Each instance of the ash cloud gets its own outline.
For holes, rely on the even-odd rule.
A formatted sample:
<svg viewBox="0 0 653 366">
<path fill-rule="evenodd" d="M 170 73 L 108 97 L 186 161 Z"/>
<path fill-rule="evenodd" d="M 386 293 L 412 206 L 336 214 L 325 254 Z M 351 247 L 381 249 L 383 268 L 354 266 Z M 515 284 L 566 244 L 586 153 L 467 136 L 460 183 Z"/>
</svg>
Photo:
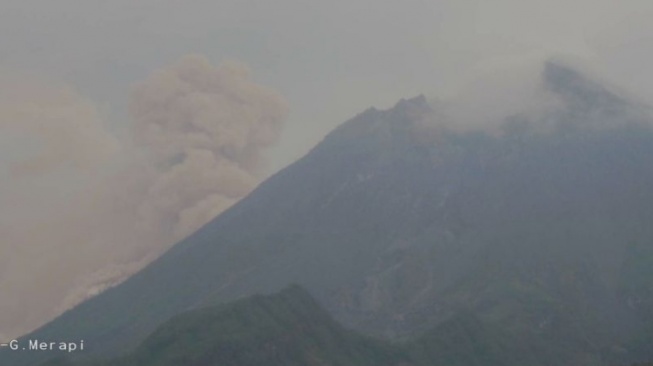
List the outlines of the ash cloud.
<svg viewBox="0 0 653 366">
<path fill-rule="evenodd" d="M 134 86 L 130 96 L 131 134 L 122 142 L 108 132 L 102 108 L 67 85 L 24 78 L 0 78 L 0 175 L 5 183 L 0 189 L 0 334 L 11 338 L 26 333 L 88 297 L 120 282 L 155 258 L 177 241 L 191 233 L 251 191 L 261 179 L 259 172 L 265 164 L 264 151 L 277 143 L 288 109 L 284 99 L 274 91 L 252 81 L 246 67 L 233 61 L 215 67 L 201 55 L 190 55 L 169 66 L 162 68 Z"/>
<path fill-rule="evenodd" d="M 146 193 L 146 200 L 139 212 L 148 217 L 152 216 L 155 223 L 165 222 L 170 224 L 177 239 L 187 235 L 251 190 L 257 182 L 256 174 L 262 163 L 262 151 L 271 146 L 278 140 L 287 108 L 282 98 L 272 91 L 248 81 L 248 70 L 237 63 L 227 63 L 216 69 L 202 56 L 187 56 L 171 67 L 157 71 L 145 81 L 135 86 L 130 107 L 133 116 L 135 131 L 135 144 L 149 151 L 153 160 L 157 176 Z"/>
<path fill-rule="evenodd" d="M 119 148 L 118 142 L 104 129 L 101 112 L 92 101 L 84 98 L 75 90 L 69 86 L 60 84 L 46 84 L 33 79 L 19 80 L 15 77 L 0 77 L 0 127 L 6 133 L 29 138 L 35 147 L 27 150 L 25 156 L 11 165 L 12 173 L 16 176 L 33 175 L 64 167 L 86 170 L 95 168 L 107 161 Z"/>
</svg>

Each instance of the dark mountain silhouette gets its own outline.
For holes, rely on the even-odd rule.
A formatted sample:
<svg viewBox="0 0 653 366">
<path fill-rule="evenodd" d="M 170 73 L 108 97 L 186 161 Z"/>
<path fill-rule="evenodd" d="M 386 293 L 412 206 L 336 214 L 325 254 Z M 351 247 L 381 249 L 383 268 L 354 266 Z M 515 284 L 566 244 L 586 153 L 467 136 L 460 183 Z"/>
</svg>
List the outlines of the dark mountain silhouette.
<svg viewBox="0 0 653 366">
<path fill-rule="evenodd" d="M 88 361 L 74 362 L 62 358 L 50 361 L 47 366 L 165 366 L 169 365 L 272 366 L 338 365 L 347 366 L 421 366 L 445 364 L 449 365 L 484 366 L 520 364 L 543 365 L 534 353 L 511 354 L 511 350 L 519 349 L 522 342 L 484 324 L 471 313 L 461 312 L 418 339 L 401 344 L 373 339 L 345 329 L 334 321 L 305 290 L 296 285 L 270 296 L 257 295 L 232 303 L 188 312 L 174 317 L 162 325 L 132 353 L 124 357 L 107 361 Z"/>
<path fill-rule="evenodd" d="M 185 311 L 230 301 L 253 294 L 276 292 L 293 282 L 304 286 L 341 324 L 369 335 L 398 340 L 427 334 L 464 309 L 486 324 L 528 341 L 552 365 L 622 364 L 653 359 L 653 133 L 647 109 L 624 98 L 568 67 L 548 62 L 541 77 L 544 86 L 561 104 L 540 114 L 509 116 L 501 132 L 454 132 L 437 123 L 437 115 L 422 97 L 400 101 L 394 108 L 384 111 L 369 109 L 334 130 L 306 156 L 261 184 L 253 193 L 122 284 L 74 308 L 27 337 L 47 340 L 84 339 L 93 358 L 128 353 L 165 321 Z M 2 352 L 0 356 L 16 366 L 34 364 L 49 355 Z"/>
</svg>

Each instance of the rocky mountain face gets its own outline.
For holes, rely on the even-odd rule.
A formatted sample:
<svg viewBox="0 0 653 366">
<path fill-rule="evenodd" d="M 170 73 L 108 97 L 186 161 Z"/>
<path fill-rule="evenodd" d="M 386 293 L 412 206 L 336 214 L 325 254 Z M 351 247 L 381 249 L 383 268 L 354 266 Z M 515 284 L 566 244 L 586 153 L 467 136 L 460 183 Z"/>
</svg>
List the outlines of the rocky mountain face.
<svg viewBox="0 0 653 366">
<path fill-rule="evenodd" d="M 541 114 L 509 116 L 500 131 L 453 131 L 437 122 L 438 115 L 422 97 L 402 101 L 387 111 L 369 109 L 337 128 L 307 155 L 260 185 L 254 192 L 127 281 L 82 304 L 27 337 L 43 339 L 85 339 L 90 356 L 113 356 L 132 350 L 161 324 L 180 312 L 229 301 L 257 293 L 272 293 L 294 282 L 304 286 L 333 317 L 346 326 L 371 335 L 398 340 L 427 333 L 464 310 L 479 319 L 529 343 L 554 365 L 596 365 L 653 359 L 653 131 L 648 109 L 633 103 L 570 68 L 548 62 L 542 74 L 542 86 L 561 102 Z M 0 355 L 16 366 L 34 364 L 48 355 L 9 354 L 3 350 Z"/>
</svg>

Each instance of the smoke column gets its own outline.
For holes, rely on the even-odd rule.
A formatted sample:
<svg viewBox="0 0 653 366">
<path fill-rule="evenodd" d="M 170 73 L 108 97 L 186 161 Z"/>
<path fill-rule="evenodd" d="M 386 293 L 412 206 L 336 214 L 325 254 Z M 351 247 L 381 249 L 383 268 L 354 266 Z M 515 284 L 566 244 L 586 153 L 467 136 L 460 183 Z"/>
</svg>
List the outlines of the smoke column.
<svg viewBox="0 0 653 366">
<path fill-rule="evenodd" d="M 277 142 L 288 109 L 283 98 L 273 91 L 251 81 L 247 68 L 235 62 L 214 66 L 202 56 L 190 55 L 169 66 L 156 71 L 143 81 L 135 84 L 130 96 L 131 134 L 127 140 L 119 141 L 107 131 L 102 109 L 69 86 L 24 78 L 0 78 L 0 218 L 0 336 L 15 337 L 31 330 L 85 299 L 121 281 L 151 261 L 176 242 L 191 233 L 251 191 L 260 180 L 259 172 L 265 164 L 264 150 Z"/>
</svg>

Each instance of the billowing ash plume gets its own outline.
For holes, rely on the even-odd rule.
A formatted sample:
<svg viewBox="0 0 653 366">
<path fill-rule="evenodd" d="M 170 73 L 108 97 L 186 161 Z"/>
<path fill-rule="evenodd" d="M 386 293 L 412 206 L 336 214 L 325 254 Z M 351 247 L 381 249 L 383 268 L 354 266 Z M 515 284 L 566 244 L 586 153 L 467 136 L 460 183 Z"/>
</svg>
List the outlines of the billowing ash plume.
<svg viewBox="0 0 653 366">
<path fill-rule="evenodd" d="M 78 197 L 87 195 L 82 182 L 92 180 L 99 167 L 105 165 L 118 151 L 118 142 L 104 130 L 101 114 L 97 107 L 68 86 L 42 82 L 24 77 L 2 77 L 0 81 L 0 128 L 2 139 L 0 146 L 0 175 L 2 182 L 0 191 L 0 333 L 14 335 L 47 319 L 69 288 L 66 283 L 90 268 L 75 262 L 75 247 L 90 239 L 90 230 L 80 213 L 82 202 Z M 67 257 L 76 269 L 68 273 L 64 266 Z"/>
<path fill-rule="evenodd" d="M 215 68 L 202 56 L 186 56 L 175 64 L 157 71 L 133 88 L 130 103 L 132 131 L 129 141 L 119 141 L 107 132 L 101 109 L 70 87 L 20 78 L 0 79 L 0 158 L 0 239 L 0 333 L 6 337 L 25 333 L 84 299 L 122 281 L 180 239 L 191 233 L 253 189 L 260 179 L 257 173 L 264 162 L 263 151 L 277 141 L 288 110 L 284 100 L 273 91 L 251 81 L 246 68 L 236 63 L 227 63 Z"/>
<path fill-rule="evenodd" d="M 101 113 L 93 102 L 82 97 L 73 89 L 65 85 L 47 85 L 36 80 L 20 80 L 10 77 L 0 77 L 0 127 L 5 134 L 31 138 L 31 142 L 38 145 L 37 149 L 24 149 L 22 158 L 12 162 L 11 168 L 17 176 L 36 174 L 63 167 L 82 169 L 92 169 L 104 163 L 118 148 L 118 143 L 104 128 Z"/>
<path fill-rule="evenodd" d="M 198 56 L 188 56 L 172 67 L 158 71 L 147 80 L 137 85 L 134 90 L 131 105 L 134 120 L 136 144 L 145 148 L 152 154 L 158 175 L 146 194 L 146 201 L 140 211 L 147 216 L 156 215 L 155 223 L 169 223 L 174 229 L 177 239 L 193 231 L 253 188 L 257 180 L 255 174 L 261 163 L 261 151 L 278 140 L 282 122 L 286 114 L 286 108 L 283 101 L 276 93 L 248 81 L 248 71 L 240 65 L 232 63 L 225 64 L 219 68 L 213 68 L 206 59 Z"/>
</svg>

